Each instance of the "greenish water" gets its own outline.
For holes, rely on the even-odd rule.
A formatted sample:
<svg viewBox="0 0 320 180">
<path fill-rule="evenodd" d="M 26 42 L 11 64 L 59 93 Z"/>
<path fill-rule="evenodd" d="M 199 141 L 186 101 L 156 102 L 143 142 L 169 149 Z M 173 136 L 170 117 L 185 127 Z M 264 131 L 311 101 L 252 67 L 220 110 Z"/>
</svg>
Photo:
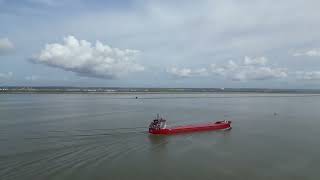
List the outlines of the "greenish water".
<svg viewBox="0 0 320 180">
<path fill-rule="evenodd" d="M 136 100 L 134 95 L 56 94 L 1 94 L 0 99 L 0 180 L 60 180 L 67 179 L 74 180 L 91 179 L 100 180 L 134 179 L 138 180 L 149 179 L 257 179 L 289 179 L 319 179 L 320 149 L 320 110 L 320 96 L 283 95 L 245 94 L 194 94 L 190 95 L 164 94 L 159 95 L 153 94 L 140 95 Z M 208 132 L 176 135 L 167 137 L 151 136 L 145 131 L 147 126 L 156 113 L 161 113 L 173 125 L 224 119 L 229 119 L 233 121 L 233 129 L 229 131 Z"/>
</svg>

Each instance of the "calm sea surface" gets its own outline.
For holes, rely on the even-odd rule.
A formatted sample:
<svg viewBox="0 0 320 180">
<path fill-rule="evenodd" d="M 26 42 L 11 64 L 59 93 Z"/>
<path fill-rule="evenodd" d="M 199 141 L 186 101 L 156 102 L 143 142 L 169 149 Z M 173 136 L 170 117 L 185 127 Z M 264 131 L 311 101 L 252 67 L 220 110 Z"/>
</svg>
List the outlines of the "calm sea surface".
<svg viewBox="0 0 320 180">
<path fill-rule="evenodd" d="M 142 180 L 183 179 L 187 180 L 202 179 L 233 179 L 260 179 L 264 180 L 277 179 L 281 180 L 306 179 L 318 180 L 320 176 L 319 170 L 320 164 L 320 96 L 312 96 L 288 94 L 275 95 L 265 94 L 190 94 L 178 95 L 174 94 L 118 95 L 90 94 L 1 94 L 0 99 L 0 180 L 89 180 L 123 180 L 127 179 Z M 208 132 L 176 135 L 172 136 L 152 136 L 146 133 L 148 124 L 157 113 L 162 114 L 172 125 L 176 125 L 225 119 L 232 120 L 233 129 L 229 131 Z"/>
</svg>

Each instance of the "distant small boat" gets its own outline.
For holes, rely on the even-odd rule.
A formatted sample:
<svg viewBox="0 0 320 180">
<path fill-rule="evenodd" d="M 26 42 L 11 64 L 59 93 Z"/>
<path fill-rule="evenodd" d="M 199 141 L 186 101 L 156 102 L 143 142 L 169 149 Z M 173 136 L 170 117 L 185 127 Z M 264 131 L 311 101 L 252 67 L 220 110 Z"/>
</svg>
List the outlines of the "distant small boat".
<svg viewBox="0 0 320 180">
<path fill-rule="evenodd" d="M 205 131 L 224 130 L 232 129 L 231 128 L 231 121 L 224 120 L 222 121 L 218 121 L 214 122 L 197 124 L 185 125 L 181 126 L 167 127 L 165 119 L 161 118 L 157 114 L 157 118 L 154 119 L 151 123 L 149 127 L 149 133 L 154 134 L 164 135 L 168 135 L 182 133 Z"/>
</svg>

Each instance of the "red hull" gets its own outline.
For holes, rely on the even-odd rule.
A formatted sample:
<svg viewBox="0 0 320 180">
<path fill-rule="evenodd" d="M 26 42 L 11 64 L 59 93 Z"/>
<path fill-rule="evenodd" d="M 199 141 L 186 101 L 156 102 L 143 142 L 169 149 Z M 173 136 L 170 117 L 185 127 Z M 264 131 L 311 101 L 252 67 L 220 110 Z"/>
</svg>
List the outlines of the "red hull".
<svg viewBox="0 0 320 180">
<path fill-rule="evenodd" d="M 163 129 L 149 129 L 149 133 L 154 134 L 170 135 L 171 134 L 186 133 L 191 132 L 204 131 L 223 130 L 230 129 L 231 127 L 231 121 L 217 121 L 219 122 L 215 122 L 202 124 L 189 125 L 172 127 Z"/>
</svg>

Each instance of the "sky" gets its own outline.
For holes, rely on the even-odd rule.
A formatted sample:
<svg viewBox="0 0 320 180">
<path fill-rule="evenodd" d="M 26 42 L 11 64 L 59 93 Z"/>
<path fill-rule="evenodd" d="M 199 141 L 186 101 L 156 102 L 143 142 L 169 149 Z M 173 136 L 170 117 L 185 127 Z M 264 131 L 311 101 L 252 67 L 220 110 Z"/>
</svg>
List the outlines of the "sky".
<svg viewBox="0 0 320 180">
<path fill-rule="evenodd" d="M 164 0 L 158 1 L 126 0 L 120 1 L 108 0 L 0 0 L 0 86 L 92 86 L 115 87 L 151 87 L 234 88 L 287 88 L 320 89 L 320 0 L 258 0 L 201 0 L 197 1 L 185 0 Z"/>
</svg>

